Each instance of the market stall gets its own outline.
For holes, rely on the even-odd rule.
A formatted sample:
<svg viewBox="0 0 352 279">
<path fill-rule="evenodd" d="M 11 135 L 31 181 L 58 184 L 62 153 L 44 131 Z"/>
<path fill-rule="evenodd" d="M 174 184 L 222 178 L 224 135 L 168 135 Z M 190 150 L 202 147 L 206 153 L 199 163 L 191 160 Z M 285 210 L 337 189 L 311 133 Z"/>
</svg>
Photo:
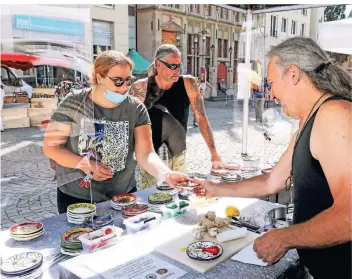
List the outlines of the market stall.
<svg viewBox="0 0 352 279">
<path fill-rule="evenodd" d="M 205 263 L 189 259 L 193 264 L 189 265 L 185 262 L 165 255 L 160 248 L 164 245 L 176 245 L 173 240 L 189 234 L 197 224 L 201 215 L 211 210 L 215 211 L 218 216 L 224 216 L 227 205 L 236 205 L 242 214 L 249 216 L 255 214 L 257 208 L 269 209 L 282 206 L 264 201 L 253 199 L 231 198 L 224 198 L 200 207 L 195 207 L 187 213 L 174 218 L 169 218 L 154 228 L 135 234 L 128 234 L 123 224 L 124 220 L 121 211 L 113 209 L 110 201 L 97 204 L 96 214 L 109 213 L 114 217 L 113 225 L 124 229 L 125 234 L 114 246 L 89 254 L 82 254 L 73 258 L 60 252 L 63 234 L 73 228 L 82 227 L 82 225 L 69 224 L 65 213 L 55 217 L 46 219 L 41 221 L 44 233 L 39 232 L 39 237 L 29 241 L 15 241 L 7 229 L 1 232 L 1 238 L 0 248 L 3 261 L 13 255 L 23 252 L 38 252 L 43 255 L 42 266 L 43 278 L 104 278 L 96 274 L 99 271 L 103 272 L 120 265 L 124 266 L 128 260 L 140 260 L 140 256 L 152 256 L 181 270 L 184 278 L 217 278 L 222 274 L 226 277 L 229 273 L 234 278 L 283 278 L 287 277 L 296 278 L 301 271 L 296 251 L 289 251 L 286 256 L 273 266 L 260 266 L 248 264 L 230 259 L 234 254 L 252 242 L 259 234 L 249 231 L 244 238 L 222 243 L 214 239 L 212 240 L 222 246 L 224 252 L 215 263 L 213 262 L 209 269 L 202 271 L 197 267 L 204 268 Z M 139 203 L 148 204 L 148 197 L 156 193 L 155 187 L 136 193 Z M 184 247 L 179 247 L 178 252 L 182 257 L 187 257 Z M 189 244 L 195 240 L 189 238 L 185 244 Z M 237 245 L 237 249 L 231 248 L 229 253 L 228 247 Z M 109 278 L 106 272 L 105 278 Z M 131 248 L 126 249 L 126 245 Z"/>
</svg>

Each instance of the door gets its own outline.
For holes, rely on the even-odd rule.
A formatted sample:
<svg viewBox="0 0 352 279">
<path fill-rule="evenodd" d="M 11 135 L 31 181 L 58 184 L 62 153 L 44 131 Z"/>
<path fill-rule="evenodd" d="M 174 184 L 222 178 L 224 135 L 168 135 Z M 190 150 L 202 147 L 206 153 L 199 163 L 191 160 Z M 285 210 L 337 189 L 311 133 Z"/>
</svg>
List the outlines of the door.
<svg viewBox="0 0 352 279">
<path fill-rule="evenodd" d="M 227 69 L 224 62 L 220 62 L 218 65 L 217 70 L 217 83 L 219 84 L 223 78 L 225 80 L 225 84 L 227 84 Z"/>
<path fill-rule="evenodd" d="M 162 33 L 162 44 L 170 44 L 177 45 L 176 32 L 167 31 L 163 30 Z"/>
</svg>

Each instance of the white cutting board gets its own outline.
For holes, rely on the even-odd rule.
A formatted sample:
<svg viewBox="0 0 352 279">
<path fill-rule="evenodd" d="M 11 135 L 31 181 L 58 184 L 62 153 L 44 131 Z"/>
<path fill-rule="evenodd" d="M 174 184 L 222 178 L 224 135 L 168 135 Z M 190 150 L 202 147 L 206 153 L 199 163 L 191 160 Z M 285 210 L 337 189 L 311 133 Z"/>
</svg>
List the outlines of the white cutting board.
<svg viewBox="0 0 352 279">
<path fill-rule="evenodd" d="M 186 252 L 184 248 L 188 247 L 188 245 L 196 241 L 193 236 L 191 232 L 185 234 L 171 241 L 160 246 L 155 247 L 155 251 L 156 251 L 179 262 L 188 266 L 202 273 L 206 272 L 217 265 L 226 260 L 245 247 L 254 241 L 260 235 L 252 232 L 247 231 L 247 235 L 243 238 L 221 243 L 217 239 L 206 234 L 202 240 L 207 241 L 211 241 L 215 242 L 219 244 L 223 247 L 223 254 L 219 258 L 212 261 L 203 262 L 194 260 L 188 257 Z"/>
</svg>

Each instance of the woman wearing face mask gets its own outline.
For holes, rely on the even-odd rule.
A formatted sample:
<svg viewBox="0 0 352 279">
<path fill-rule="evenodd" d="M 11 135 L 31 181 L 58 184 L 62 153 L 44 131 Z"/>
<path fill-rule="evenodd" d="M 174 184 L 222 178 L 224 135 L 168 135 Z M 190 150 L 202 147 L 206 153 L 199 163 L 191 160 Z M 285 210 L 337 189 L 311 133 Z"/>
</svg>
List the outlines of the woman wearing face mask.
<svg viewBox="0 0 352 279">
<path fill-rule="evenodd" d="M 68 94 L 54 113 L 46 131 L 43 150 L 46 156 L 57 162 L 56 173 L 58 184 L 58 196 L 57 200 L 59 213 L 64 213 L 70 204 L 81 202 L 99 202 L 111 199 L 116 194 L 136 192 L 135 169 L 137 160 L 140 165 L 160 181 L 165 181 L 172 186 L 191 179 L 181 173 L 172 171 L 164 165 L 153 149 L 150 122 L 146 108 L 137 98 L 130 96 L 128 90 L 133 81 L 131 74 L 133 66 L 132 61 L 120 52 L 109 51 L 101 53 L 94 62 L 92 78 L 93 87 L 76 95 Z M 93 174 L 90 188 L 81 181 L 88 174 Z"/>
</svg>

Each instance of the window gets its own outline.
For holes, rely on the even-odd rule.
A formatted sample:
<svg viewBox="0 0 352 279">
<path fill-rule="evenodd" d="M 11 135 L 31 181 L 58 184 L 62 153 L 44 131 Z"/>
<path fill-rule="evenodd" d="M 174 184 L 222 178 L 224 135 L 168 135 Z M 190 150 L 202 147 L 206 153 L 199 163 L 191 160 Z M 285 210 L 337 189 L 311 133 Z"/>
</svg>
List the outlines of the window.
<svg viewBox="0 0 352 279">
<path fill-rule="evenodd" d="M 212 15 L 212 5 L 204 5 L 205 11 L 205 15 L 211 17 Z"/>
<path fill-rule="evenodd" d="M 282 22 L 281 31 L 282 32 L 286 33 L 287 31 L 287 19 L 286 18 L 282 18 Z"/>
<path fill-rule="evenodd" d="M 111 47 L 111 46 L 95 45 L 93 45 L 93 59 L 95 60 L 98 55 L 102 52 L 113 49 Z"/>
<path fill-rule="evenodd" d="M 210 37 L 206 37 L 206 56 L 210 56 L 211 55 L 210 51 L 211 53 L 211 39 Z"/>
<path fill-rule="evenodd" d="M 136 17 L 134 16 L 129 16 L 128 18 L 129 24 L 128 28 L 129 36 L 129 46 L 130 50 L 132 48 L 136 49 Z"/>
<path fill-rule="evenodd" d="M 296 35 L 297 22 L 296 21 L 292 21 L 291 30 L 291 34 Z"/>
<path fill-rule="evenodd" d="M 180 7 L 180 5 L 178 4 L 162 4 L 162 6 L 174 8 L 179 9 Z"/>
<path fill-rule="evenodd" d="M 224 38 L 223 45 L 223 57 L 226 58 L 228 57 L 228 40 L 225 40 Z"/>
<path fill-rule="evenodd" d="M 129 5 L 128 8 L 128 15 L 131 16 L 135 16 L 135 6 L 133 6 Z"/>
<path fill-rule="evenodd" d="M 305 24 L 301 24 L 300 36 L 304 37 L 305 35 Z"/>
<path fill-rule="evenodd" d="M 195 13 L 200 14 L 200 5 L 198 4 L 191 4 L 190 7 L 190 12 L 191 12 Z"/>
<path fill-rule="evenodd" d="M 221 18 L 227 20 L 228 20 L 228 10 L 226 8 L 222 8 L 221 11 Z"/>
<path fill-rule="evenodd" d="M 271 15 L 271 21 L 270 36 L 273 37 L 277 37 L 277 16 L 275 16 Z"/>
<path fill-rule="evenodd" d="M 302 15 L 307 16 L 307 9 L 302 9 Z"/>
<path fill-rule="evenodd" d="M 187 41 L 188 45 L 187 50 L 187 54 L 190 54 L 191 56 L 192 52 L 192 45 L 193 41 L 192 34 L 188 34 L 188 39 Z"/>
<path fill-rule="evenodd" d="M 218 57 L 222 57 L 222 39 L 218 39 Z"/>
</svg>

